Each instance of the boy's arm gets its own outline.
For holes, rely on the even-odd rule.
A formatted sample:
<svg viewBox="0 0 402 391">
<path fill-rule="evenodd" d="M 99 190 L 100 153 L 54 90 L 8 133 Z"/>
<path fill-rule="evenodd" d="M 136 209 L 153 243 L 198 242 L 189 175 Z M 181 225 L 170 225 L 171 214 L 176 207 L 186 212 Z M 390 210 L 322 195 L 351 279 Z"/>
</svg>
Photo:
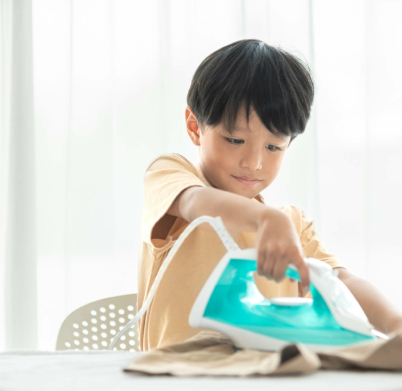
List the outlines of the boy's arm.
<svg viewBox="0 0 402 391">
<path fill-rule="evenodd" d="M 308 269 L 305 263 L 302 247 L 297 231 L 291 220 L 285 213 L 278 209 L 249 199 L 243 196 L 222 190 L 208 187 L 192 186 L 182 191 L 176 198 L 167 212 L 168 214 L 181 217 L 190 223 L 197 218 L 206 215 L 214 217 L 220 216 L 226 228 L 233 232 L 246 231 L 257 232 L 256 238 L 257 258 L 257 273 L 277 282 L 283 280 L 288 263 L 294 264 L 299 271 L 303 293 L 307 294 L 309 290 L 309 278 Z"/>
<path fill-rule="evenodd" d="M 178 195 L 167 212 L 169 215 L 178 216 L 189 222 L 191 222 L 197 218 L 206 215 L 215 217 L 220 216 L 226 228 L 234 232 L 247 231 L 255 232 L 258 228 L 258 221 L 261 217 L 261 214 L 272 208 L 260 203 L 252 201 L 242 196 L 217 189 L 211 188 L 204 188 L 200 186 L 194 186 L 186 189 Z"/>
<path fill-rule="evenodd" d="M 373 285 L 367 281 L 354 275 L 345 269 L 339 268 L 339 272 L 338 276 L 353 294 L 366 314 L 371 324 L 379 331 L 387 334 L 397 330 L 402 330 L 402 312 L 393 304 Z"/>
<path fill-rule="evenodd" d="M 167 213 L 173 216 L 179 216 L 190 222 L 203 215 L 220 216 L 227 229 L 233 231 L 258 231 L 258 260 L 259 274 L 263 274 L 267 277 L 280 281 L 279 276 L 283 276 L 289 260 L 298 267 L 303 284 L 308 282 L 308 271 L 304 261 L 299 238 L 294 239 L 297 234 L 288 217 L 281 211 L 264 204 L 251 201 L 245 197 L 218 189 L 195 186 L 186 189 L 175 199 Z M 395 306 L 376 288 L 369 282 L 354 275 L 345 269 L 339 268 L 339 277 L 354 295 L 366 314 L 369 320 L 377 330 L 387 333 L 402 329 L 402 312 Z M 305 295 L 309 289 L 303 288 Z M 294 249 L 299 245 L 299 252 Z M 291 239 L 287 241 L 283 239 Z"/>
</svg>

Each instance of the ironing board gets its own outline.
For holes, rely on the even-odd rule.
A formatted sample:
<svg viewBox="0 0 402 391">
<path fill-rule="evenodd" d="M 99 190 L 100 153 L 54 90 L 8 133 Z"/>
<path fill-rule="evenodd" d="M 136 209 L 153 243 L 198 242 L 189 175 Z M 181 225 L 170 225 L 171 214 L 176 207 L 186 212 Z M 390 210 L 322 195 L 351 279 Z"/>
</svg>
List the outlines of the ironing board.
<svg viewBox="0 0 402 391">
<path fill-rule="evenodd" d="M 151 390 L 162 389 L 166 391 L 188 390 L 197 391 L 208 391 L 225 389 L 232 391 L 243 391 L 249 389 L 254 391 L 270 389 L 284 391 L 290 390 L 305 391 L 319 390 L 332 391 L 346 390 L 361 391 L 393 391 L 402 389 L 402 374 L 378 371 L 335 371 L 323 370 L 312 374 L 299 376 L 240 378 L 221 377 L 223 378 L 197 377 L 182 378 L 166 376 L 151 376 L 134 373 L 123 372 L 122 368 L 133 359 L 145 353 L 140 352 L 118 351 L 21 351 L 10 351 L 0 352 L 0 390 L 9 391 L 25 390 L 36 391 L 69 391 L 92 390 L 100 391 Z"/>
</svg>

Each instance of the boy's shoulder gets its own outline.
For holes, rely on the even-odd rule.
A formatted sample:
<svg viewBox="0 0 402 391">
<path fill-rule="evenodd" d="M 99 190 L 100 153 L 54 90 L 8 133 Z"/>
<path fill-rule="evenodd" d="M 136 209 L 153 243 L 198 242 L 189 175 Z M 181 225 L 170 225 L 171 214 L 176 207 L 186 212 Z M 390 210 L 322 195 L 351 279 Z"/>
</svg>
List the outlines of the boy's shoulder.
<svg viewBox="0 0 402 391">
<path fill-rule="evenodd" d="M 278 208 L 288 215 L 300 215 L 305 213 L 298 207 L 294 205 L 286 204 L 288 205 L 283 205 L 279 207 Z"/>
<path fill-rule="evenodd" d="M 186 158 L 182 155 L 178 153 L 165 153 L 158 156 L 151 161 L 146 168 L 145 172 L 157 170 L 162 168 L 166 169 L 167 168 L 184 168 L 193 172 L 196 172 L 196 169 L 193 163 L 192 163 Z"/>
<path fill-rule="evenodd" d="M 292 220 L 295 225 L 298 232 L 300 234 L 307 228 L 315 228 L 315 221 L 309 218 L 304 211 L 300 208 L 294 205 L 285 205 L 277 208 L 281 210 L 282 211 Z"/>
</svg>

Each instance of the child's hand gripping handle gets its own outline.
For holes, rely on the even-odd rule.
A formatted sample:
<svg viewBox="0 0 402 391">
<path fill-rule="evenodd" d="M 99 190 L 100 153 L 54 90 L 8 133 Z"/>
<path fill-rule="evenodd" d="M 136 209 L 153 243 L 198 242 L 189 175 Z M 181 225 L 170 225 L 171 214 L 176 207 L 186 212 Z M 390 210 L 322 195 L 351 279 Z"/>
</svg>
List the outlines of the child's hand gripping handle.
<svg viewBox="0 0 402 391">
<path fill-rule="evenodd" d="M 267 278 L 279 282 L 284 279 L 287 267 L 291 263 L 298 269 L 301 281 L 302 290 L 305 296 L 309 291 L 309 285 L 310 285 L 308 268 L 304 260 L 304 256 L 301 244 L 296 230 L 290 218 L 283 212 L 274 208 L 270 208 L 261 214 L 257 232 L 257 271 L 259 275 L 263 275 Z"/>
</svg>

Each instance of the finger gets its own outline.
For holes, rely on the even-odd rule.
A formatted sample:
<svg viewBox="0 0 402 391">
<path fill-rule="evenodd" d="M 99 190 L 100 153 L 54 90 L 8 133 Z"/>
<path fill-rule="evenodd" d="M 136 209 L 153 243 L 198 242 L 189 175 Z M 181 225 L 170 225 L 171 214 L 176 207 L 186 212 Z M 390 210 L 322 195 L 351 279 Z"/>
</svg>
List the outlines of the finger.
<svg viewBox="0 0 402 391">
<path fill-rule="evenodd" d="M 257 272 L 259 275 L 263 275 L 263 268 L 266 256 L 265 250 L 264 248 L 260 248 L 258 249 L 257 258 Z"/>
<path fill-rule="evenodd" d="M 274 278 L 276 282 L 280 282 L 284 279 L 289 260 L 287 257 L 281 257 L 276 260 L 272 273 Z"/>
<path fill-rule="evenodd" d="M 292 263 L 295 265 L 299 272 L 301 283 L 302 289 L 305 296 L 309 291 L 310 289 L 310 284 L 309 273 L 308 268 L 303 258 L 299 253 L 297 257 L 296 255 L 293 260 L 292 258 Z"/>
<path fill-rule="evenodd" d="M 259 275 L 263 276 L 264 274 L 264 269 L 267 258 L 267 249 L 264 247 L 260 247 L 258 248 L 257 261 L 257 271 Z"/>
<path fill-rule="evenodd" d="M 278 250 L 277 245 L 278 244 L 270 242 L 272 243 L 266 243 L 265 248 L 265 257 L 263 265 L 263 274 L 267 279 L 272 280 L 273 278 L 272 274 L 278 255 Z"/>
<path fill-rule="evenodd" d="M 272 280 L 273 278 L 272 274 L 276 261 L 276 259 L 273 254 L 269 255 L 269 253 L 265 259 L 265 261 L 263 267 L 263 274 L 267 279 Z"/>
</svg>

